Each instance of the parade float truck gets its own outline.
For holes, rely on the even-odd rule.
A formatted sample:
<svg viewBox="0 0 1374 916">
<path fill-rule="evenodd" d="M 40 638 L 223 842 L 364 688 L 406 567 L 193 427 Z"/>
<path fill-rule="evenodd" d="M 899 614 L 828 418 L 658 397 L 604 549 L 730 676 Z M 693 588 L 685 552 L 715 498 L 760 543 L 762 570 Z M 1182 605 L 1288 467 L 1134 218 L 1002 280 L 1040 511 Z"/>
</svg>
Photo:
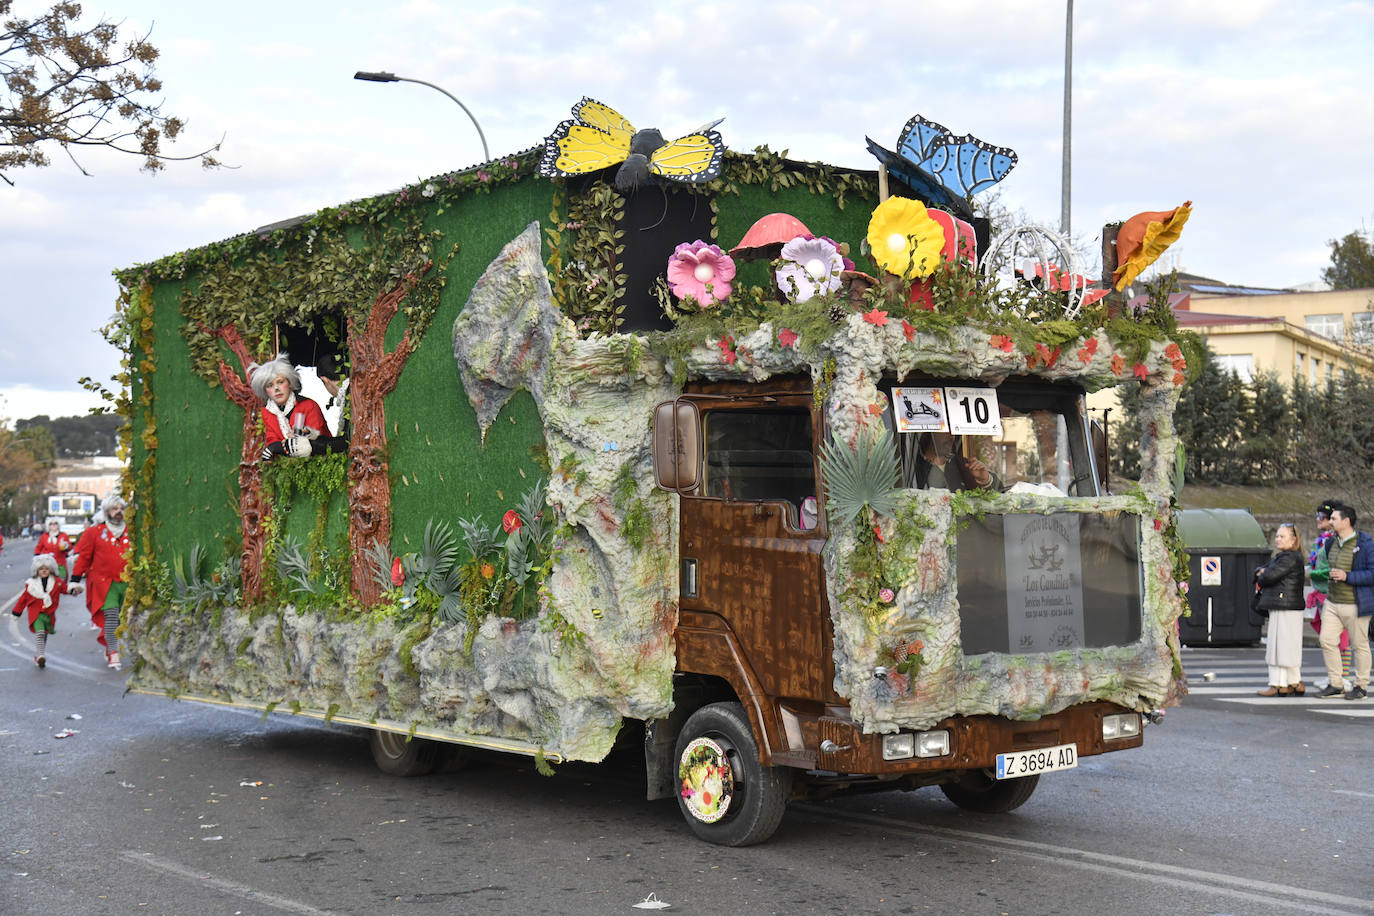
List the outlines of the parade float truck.
<svg viewBox="0 0 1374 916">
<path fill-rule="evenodd" d="M 796 162 L 765 148 L 734 154 L 711 128 L 668 142 L 586 99 L 539 148 L 118 272 L 123 296 L 107 335 L 127 349 L 132 551 L 122 629 L 133 691 L 365 726 L 384 772 L 415 776 L 469 746 L 529 755 L 543 773 L 562 761 L 602 761 L 617 742 L 643 742 L 650 800 L 675 796 L 691 829 L 708 842 L 741 846 L 769 838 L 791 799 L 935 785 L 963 808 L 1003 813 L 1027 801 L 1042 774 L 1142 743 L 1142 720 L 1182 692 L 1175 622 L 1181 610 L 1169 477 L 1176 449 L 1171 416 L 1186 366 L 1166 303 L 1125 298 L 1066 269 L 1067 249 L 1049 258 L 1009 257 L 967 202 L 978 186 L 921 159 L 969 151 L 999 179 L 1015 154 L 947 133 L 918 149 L 930 122 L 916 117 L 876 172 Z M 247 380 L 253 365 L 287 352 L 302 376 L 343 384 L 327 410 L 336 446 L 263 461 L 262 409 Z M 1085 410 L 1085 393 L 1122 383 L 1139 388 L 1140 439 L 1141 480 L 1107 492 L 1106 443 Z M 1160 213 L 1109 261 L 1108 282 L 1132 279 L 1182 221 Z"/>
</svg>

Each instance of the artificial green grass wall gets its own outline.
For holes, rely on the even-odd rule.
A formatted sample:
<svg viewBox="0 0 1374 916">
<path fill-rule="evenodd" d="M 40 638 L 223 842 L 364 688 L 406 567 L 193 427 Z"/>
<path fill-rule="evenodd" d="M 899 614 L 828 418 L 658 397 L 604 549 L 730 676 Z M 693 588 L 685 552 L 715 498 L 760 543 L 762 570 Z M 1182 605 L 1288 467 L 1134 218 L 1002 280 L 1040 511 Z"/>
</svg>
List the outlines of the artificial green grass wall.
<svg viewBox="0 0 1374 916">
<path fill-rule="evenodd" d="M 522 182 L 497 186 L 486 194 L 472 194 L 436 213 L 427 223 L 445 234 L 444 250 L 456 241 L 460 248 L 448 266 L 446 282 L 432 326 L 404 368 L 395 390 L 385 401 L 392 484 L 393 552 L 419 550 L 427 521 L 446 521 L 456 529 L 457 518 L 481 517 L 492 526 L 543 473 L 534 459 L 543 446 L 542 426 L 531 396 L 521 391 L 505 407 L 482 442 L 477 421 L 461 383 L 453 353 L 452 327 L 477 280 L 501 250 L 535 218 L 544 223 L 552 207 L 552 183 L 532 176 Z M 401 322 L 396 320 L 387 339 L 390 347 L 399 339 Z"/>
<path fill-rule="evenodd" d="M 154 352 L 150 355 L 157 370 L 147 376 L 153 397 L 153 415 L 156 426 L 154 493 L 156 520 L 153 537 L 160 560 L 170 564 L 176 555 L 188 556 L 192 545 L 200 542 L 216 564 L 227 543 L 236 548 L 241 538 L 238 514 L 238 474 L 242 445 L 243 411 L 228 400 L 222 387 L 210 387 L 193 372 L 189 349 L 180 331 L 185 320 L 178 309 L 182 283 L 161 283 L 153 290 Z M 141 430 L 135 429 L 135 441 L 141 444 Z"/>
</svg>

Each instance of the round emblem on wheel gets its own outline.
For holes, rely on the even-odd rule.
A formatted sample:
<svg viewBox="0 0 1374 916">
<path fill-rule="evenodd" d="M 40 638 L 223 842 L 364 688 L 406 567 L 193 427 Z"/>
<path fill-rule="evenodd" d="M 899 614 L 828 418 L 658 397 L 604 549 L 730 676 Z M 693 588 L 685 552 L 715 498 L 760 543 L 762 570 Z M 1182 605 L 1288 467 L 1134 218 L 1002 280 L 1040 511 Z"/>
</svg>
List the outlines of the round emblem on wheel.
<svg viewBox="0 0 1374 916">
<path fill-rule="evenodd" d="M 701 737 L 691 741 L 684 750 L 679 765 L 680 794 L 686 809 L 696 819 L 705 823 L 716 823 L 728 812 L 734 793 L 734 779 L 732 766 L 723 748 L 712 739 Z"/>
</svg>

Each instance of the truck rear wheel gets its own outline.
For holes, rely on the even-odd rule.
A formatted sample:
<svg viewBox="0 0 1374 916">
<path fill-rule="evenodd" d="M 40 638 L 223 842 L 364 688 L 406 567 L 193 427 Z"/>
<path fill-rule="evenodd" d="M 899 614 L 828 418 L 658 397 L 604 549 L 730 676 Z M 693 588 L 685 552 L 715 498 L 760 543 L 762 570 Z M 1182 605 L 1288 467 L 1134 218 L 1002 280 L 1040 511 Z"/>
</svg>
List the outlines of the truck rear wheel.
<svg viewBox="0 0 1374 916">
<path fill-rule="evenodd" d="M 793 773 L 790 769 L 760 764 L 757 744 L 741 704 L 722 702 L 704 706 L 689 717 L 676 742 L 678 806 L 697 837 L 722 846 L 744 846 L 763 842 L 775 832 L 785 811 Z"/>
<path fill-rule="evenodd" d="M 433 771 L 439 761 L 440 744 L 419 738 L 408 739 L 405 734 L 374 729 L 370 733 L 370 747 L 377 766 L 384 774 L 405 777 L 425 775 Z"/>
<path fill-rule="evenodd" d="M 1036 775 L 1007 780 L 998 780 L 982 769 L 963 774 L 957 781 L 943 784 L 939 786 L 949 800 L 961 808 L 982 813 L 1006 813 L 1019 807 L 1029 799 L 1037 786 L 1040 776 Z"/>
</svg>

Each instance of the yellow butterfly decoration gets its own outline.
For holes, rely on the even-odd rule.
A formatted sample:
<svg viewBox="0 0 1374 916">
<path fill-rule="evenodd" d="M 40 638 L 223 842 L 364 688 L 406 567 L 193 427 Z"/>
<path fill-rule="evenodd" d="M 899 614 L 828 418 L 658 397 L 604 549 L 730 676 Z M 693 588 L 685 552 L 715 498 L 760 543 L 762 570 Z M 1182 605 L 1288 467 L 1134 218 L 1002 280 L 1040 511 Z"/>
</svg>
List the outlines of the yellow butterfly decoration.
<svg viewBox="0 0 1374 916">
<path fill-rule="evenodd" d="M 573 118 L 561 122 L 546 141 L 538 172 L 545 177 L 570 177 L 620 165 L 615 178 L 615 186 L 623 192 L 636 189 L 655 176 L 692 184 L 709 182 L 719 176 L 724 154 L 723 138 L 713 129 L 721 120 L 711 123 L 684 137 L 668 142 L 658 129 L 637 130 L 624 116 L 602 103 L 585 96 L 572 110 Z"/>
</svg>

